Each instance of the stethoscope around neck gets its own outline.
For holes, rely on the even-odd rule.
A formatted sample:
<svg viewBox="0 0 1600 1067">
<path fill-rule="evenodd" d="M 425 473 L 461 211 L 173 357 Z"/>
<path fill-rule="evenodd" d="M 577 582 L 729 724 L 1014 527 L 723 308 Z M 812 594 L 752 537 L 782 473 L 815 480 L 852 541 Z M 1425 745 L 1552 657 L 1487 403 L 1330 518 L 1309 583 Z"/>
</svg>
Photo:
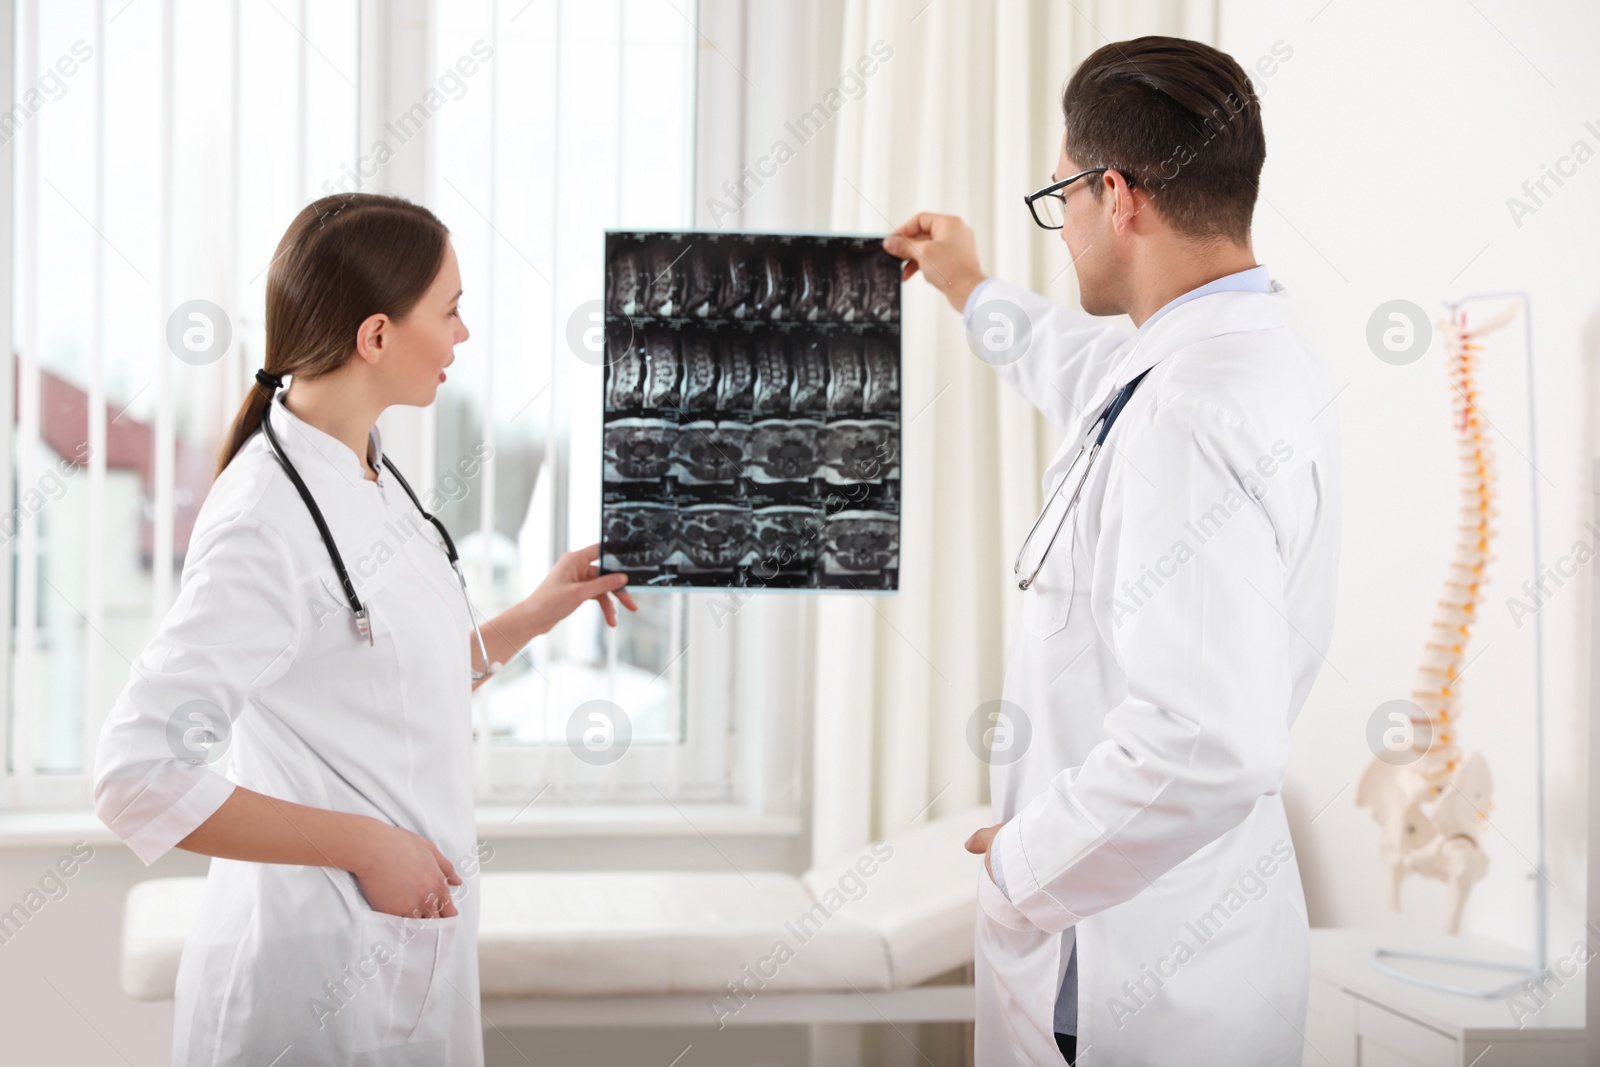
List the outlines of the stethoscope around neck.
<svg viewBox="0 0 1600 1067">
<path fill-rule="evenodd" d="M 1102 411 L 1097 421 L 1098 435 L 1093 426 L 1060 480 L 1025 538 L 1014 563 L 1013 574 L 1018 580 L 1018 588 L 1024 592 L 1030 588 L 1043 566 L 1069 515 L 1074 513 L 1093 464 L 1118 417 L 1140 383 L 1149 373 L 1148 369 L 1132 379 L 1118 391 Z M 1078 460 L 1088 450 L 1088 458 L 1058 523 L 1032 571 L 1024 577 L 1022 573 L 1023 562 L 1028 546 Z M 1069 555 L 1069 575 L 1073 565 Z M 1095 436 L 1091 446 L 1088 436 Z"/>
<path fill-rule="evenodd" d="M 296 469 L 286 455 L 271 425 L 271 410 L 263 413 L 261 424 L 265 435 L 278 461 L 288 475 L 306 506 L 326 547 L 356 622 L 358 632 L 374 644 L 368 609 L 359 598 L 321 511 Z M 453 540 L 442 522 L 422 506 L 420 500 L 388 456 L 384 454 L 380 461 L 392 474 L 419 511 L 439 531 L 450 566 L 454 571 L 466 604 L 479 651 L 487 669 L 483 671 L 471 670 L 473 681 L 482 680 L 499 671 L 504 664 L 490 661 Z M 261 383 L 274 394 L 270 403 L 279 403 L 277 388 L 269 382 Z"/>
</svg>

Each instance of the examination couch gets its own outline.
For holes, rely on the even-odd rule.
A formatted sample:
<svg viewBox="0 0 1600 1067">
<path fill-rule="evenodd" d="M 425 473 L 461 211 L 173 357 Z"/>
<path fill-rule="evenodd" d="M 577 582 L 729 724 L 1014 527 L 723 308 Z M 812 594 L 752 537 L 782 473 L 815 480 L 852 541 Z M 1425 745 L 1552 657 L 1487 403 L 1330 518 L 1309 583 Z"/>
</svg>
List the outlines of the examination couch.
<svg viewBox="0 0 1600 1067">
<path fill-rule="evenodd" d="M 989 821 L 988 808 L 976 808 L 911 827 L 797 876 L 767 871 L 693 871 L 484 872 L 481 876 L 480 975 L 485 1021 L 496 1026 L 734 1025 L 970 1021 L 974 1015 L 971 970 L 979 858 L 963 851 L 965 838 Z M 127 893 L 122 940 L 121 985 L 127 996 L 146 1001 L 171 1000 L 187 924 L 198 909 L 204 878 L 144 880 Z"/>
</svg>

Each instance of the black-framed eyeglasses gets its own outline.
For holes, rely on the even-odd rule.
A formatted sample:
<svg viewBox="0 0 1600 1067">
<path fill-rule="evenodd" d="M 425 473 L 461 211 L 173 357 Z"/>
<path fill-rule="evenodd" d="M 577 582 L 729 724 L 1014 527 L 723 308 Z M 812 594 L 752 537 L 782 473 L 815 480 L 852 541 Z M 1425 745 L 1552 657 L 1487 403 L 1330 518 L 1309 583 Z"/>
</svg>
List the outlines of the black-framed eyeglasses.
<svg viewBox="0 0 1600 1067">
<path fill-rule="evenodd" d="M 1098 167 L 1085 170 L 1055 182 L 1023 197 L 1037 226 L 1049 230 L 1058 230 L 1062 228 L 1064 221 L 1065 189 L 1074 182 L 1087 176 L 1105 173 L 1114 169 L 1109 167 Z M 1134 177 L 1121 170 L 1117 170 L 1131 189 L 1135 183 Z"/>
</svg>

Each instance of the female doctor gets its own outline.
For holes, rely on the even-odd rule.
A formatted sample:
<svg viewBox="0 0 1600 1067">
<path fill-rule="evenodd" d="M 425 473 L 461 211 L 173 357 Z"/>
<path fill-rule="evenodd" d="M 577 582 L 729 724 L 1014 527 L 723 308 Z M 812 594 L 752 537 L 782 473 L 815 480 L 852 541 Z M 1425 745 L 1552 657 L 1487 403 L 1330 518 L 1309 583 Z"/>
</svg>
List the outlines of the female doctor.
<svg viewBox="0 0 1600 1067">
<path fill-rule="evenodd" d="M 614 627 L 617 601 L 636 611 L 620 575 L 595 576 L 597 545 L 566 554 L 532 595 L 477 629 L 445 530 L 427 515 L 384 452 L 375 422 L 389 405 L 430 405 L 467 331 L 457 307 L 463 287 L 447 230 L 428 210 L 395 197 L 331 196 L 306 206 L 286 232 L 267 276 L 265 364 L 236 418 L 190 540 L 179 596 L 136 663 L 103 731 L 96 759 L 96 814 L 149 865 L 174 846 L 215 858 L 177 977 L 173 1064 L 476 1064 L 482 1057 L 475 936 L 478 918 L 470 692 L 529 641 L 593 598 Z M 208 767 L 224 748 L 233 752 L 229 778 Z"/>
</svg>

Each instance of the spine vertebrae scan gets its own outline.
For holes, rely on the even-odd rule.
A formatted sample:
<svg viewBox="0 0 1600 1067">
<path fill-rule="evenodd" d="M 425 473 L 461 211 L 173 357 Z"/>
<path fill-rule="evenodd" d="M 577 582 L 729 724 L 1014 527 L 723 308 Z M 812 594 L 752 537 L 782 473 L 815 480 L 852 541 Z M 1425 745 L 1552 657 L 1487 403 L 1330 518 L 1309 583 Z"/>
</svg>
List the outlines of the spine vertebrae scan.
<svg viewBox="0 0 1600 1067">
<path fill-rule="evenodd" d="M 1461 676 L 1469 662 L 1466 652 L 1484 595 L 1496 521 L 1496 474 L 1488 421 L 1479 407 L 1479 368 L 1484 336 L 1507 325 L 1518 312 L 1514 306 L 1469 328 L 1464 311 L 1438 324 L 1447 350 L 1461 484 L 1458 540 L 1424 652 L 1410 706 L 1357 782 L 1356 803 L 1370 810 L 1381 828 L 1380 855 L 1386 873 L 1388 907 L 1398 912 L 1402 881 L 1413 873 L 1445 882 L 1450 889 L 1442 929 L 1457 934 L 1470 887 L 1487 874 L 1488 861 L 1479 839 L 1493 804 L 1488 763 L 1480 752 L 1464 753 L 1457 736 L 1462 711 Z"/>
</svg>

